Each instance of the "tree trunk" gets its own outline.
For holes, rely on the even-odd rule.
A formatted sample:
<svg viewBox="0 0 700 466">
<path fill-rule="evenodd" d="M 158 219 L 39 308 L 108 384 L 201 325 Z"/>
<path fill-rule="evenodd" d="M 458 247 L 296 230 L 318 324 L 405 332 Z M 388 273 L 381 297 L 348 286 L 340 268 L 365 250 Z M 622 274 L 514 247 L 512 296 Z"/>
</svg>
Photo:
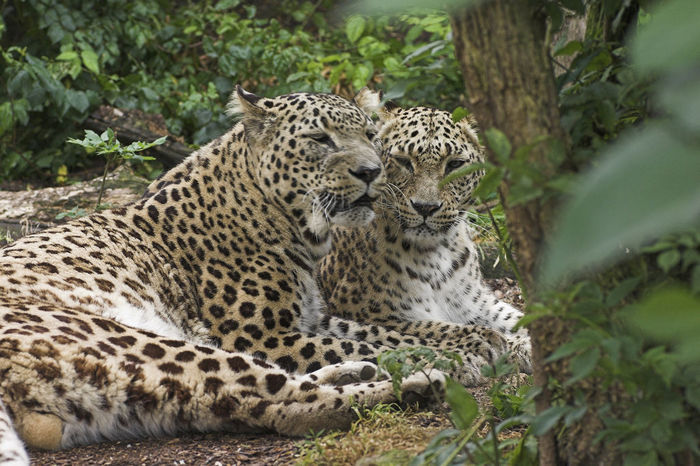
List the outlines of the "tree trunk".
<svg viewBox="0 0 700 466">
<path fill-rule="evenodd" d="M 545 18 L 534 11 L 527 0 L 490 0 L 472 8 L 465 8 L 451 12 L 451 20 L 457 57 L 461 64 L 469 102 L 481 128 L 498 128 L 506 134 L 514 150 L 544 135 L 566 142 L 566 135 L 560 125 L 555 84 L 544 38 L 545 34 Z M 535 276 L 538 254 L 552 219 L 554 208 L 552 200 L 537 199 L 528 203 L 515 206 L 508 205 L 507 200 L 509 189 L 508 180 L 504 180 L 498 190 L 505 209 L 508 229 L 513 240 L 525 290 L 532 303 L 535 292 Z M 567 326 L 558 318 L 541 318 L 529 326 L 533 347 L 534 383 L 544 389 L 536 401 L 537 412 L 541 412 L 550 406 L 550 393 L 547 387 L 548 375 L 542 359 L 567 338 Z M 559 450 L 552 430 L 547 434 L 539 438 L 540 465 L 553 465 L 566 460 Z M 547 157 L 547 144 L 538 144 L 529 154 L 530 162 L 549 178 L 556 170 Z M 496 163 L 494 157 L 489 153 L 490 162 Z"/>
</svg>

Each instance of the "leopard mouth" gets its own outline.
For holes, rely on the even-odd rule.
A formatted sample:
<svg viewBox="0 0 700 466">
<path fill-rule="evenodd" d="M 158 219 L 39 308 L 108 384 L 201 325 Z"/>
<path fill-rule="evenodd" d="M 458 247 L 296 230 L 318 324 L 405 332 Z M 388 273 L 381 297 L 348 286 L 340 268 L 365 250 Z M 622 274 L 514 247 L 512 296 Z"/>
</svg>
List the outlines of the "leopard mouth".
<svg viewBox="0 0 700 466">
<path fill-rule="evenodd" d="M 438 233 L 438 230 L 430 226 L 425 222 L 417 226 L 411 227 L 404 227 L 404 232 L 409 233 L 421 235 L 422 234 L 433 234 Z"/>
<path fill-rule="evenodd" d="M 406 235 L 418 237 L 428 236 L 431 237 L 446 235 L 458 224 L 454 222 L 438 225 L 431 225 L 424 220 L 420 225 L 410 226 L 403 222 L 401 222 L 402 231 Z"/>
<path fill-rule="evenodd" d="M 354 201 L 349 203 L 345 200 L 341 199 L 336 199 L 335 204 L 331 212 L 334 215 L 338 213 L 344 212 L 361 207 L 372 208 L 373 203 L 378 197 L 371 197 L 366 193 Z"/>
</svg>

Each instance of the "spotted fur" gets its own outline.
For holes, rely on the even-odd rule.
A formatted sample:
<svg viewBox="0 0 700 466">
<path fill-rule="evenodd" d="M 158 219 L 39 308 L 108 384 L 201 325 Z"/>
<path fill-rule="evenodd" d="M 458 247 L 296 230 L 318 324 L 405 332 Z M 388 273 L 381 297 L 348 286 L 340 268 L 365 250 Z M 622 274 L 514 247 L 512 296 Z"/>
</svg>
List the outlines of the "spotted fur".
<svg viewBox="0 0 700 466">
<path fill-rule="evenodd" d="M 472 232 L 466 219 L 466 210 L 472 201 L 471 194 L 482 174 L 478 172 L 459 178 L 440 188 L 437 184 L 451 171 L 483 159 L 474 123 L 467 119 L 454 124 L 449 112 L 423 107 L 404 109 L 391 105 L 379 112 L 382 125 L 375 142 L 381 149 L 391 193 L 380 204 L 377 217 L 368 228 L 351 230 L 341 227 L 334 228 L 333 249 L 321 262 L 319 279 L 331 315 L 363 322 L 370 322 L 418 336 L 434 335 L 465 348 L 469 339 L 478 338 L 484 332 L 497 331 L 505 337 L 513 358 L 525 371 L 530 369 L 530 345 L 526 330 L 513 331 L 513 327 L 522 315 L 521 311 L 495 297 L 482 278 L 476 248 L 471 238 Z M 438 326 L 435 321 L 459 324 Z"/>
<path fill-rule="evenodd" d="M 353 102 L 328 94 L 294 94 L 264 99 L 237 88 L 231 110 L 241 113 L 241 122 L 150 185 L 142 200 L 128 206 L 101 212 L 21 239 L 0 249 L 0 398 L 5 408 L 0 414 L 0 444 L 23 462 L 22 449 L 7 421 L 8 414 L 18 435 L 31 446 L 54 449 L 103 440 L 165 434 L 184 430 L 271 431 L 298 436 L 311 429 L 346 428 L 352 420 L 351 400 L 370 405 L 395 400 L 389 381 L 371 382 L 377 370 L 371 361 L 388 345 L 321 334 L 322 304 L 313 273 L 318 258 L 329 252 L 331 223 L 358 227 L 373 219 L 372 204 L 384 185 L 384 170 L 371 140 L 377 130 L 361 108 L 377 100 L 363 92 Z M 405 380 L 402 391 L 427 396 L 431 387 L 425 376 Z M 439 385 L 443 375 L 436 372 L 431 377 Z M 401 339 L 400 344 L 415 344 L 415 338 Z"/>
<path fill-rule="evenodd" d="M 29 459 L 25 451 L 19 438 L 12 428 L 12 423 L 8 413 L 1 399 L 0 401 L 0 464 L 7 466 L 23 466 L 29 464 Z"/>
</svg>

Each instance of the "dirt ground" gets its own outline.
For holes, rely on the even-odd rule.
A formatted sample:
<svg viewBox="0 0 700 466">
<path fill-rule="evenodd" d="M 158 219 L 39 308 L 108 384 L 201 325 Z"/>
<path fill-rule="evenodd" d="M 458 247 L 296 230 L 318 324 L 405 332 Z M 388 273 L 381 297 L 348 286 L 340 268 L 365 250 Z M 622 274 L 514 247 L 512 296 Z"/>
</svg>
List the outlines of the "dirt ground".
<svg viewBox="0 0 700 466">
<path fill-rule="evenodd" d="M 178 437 L 102 443 L 55 452 L 30 451 L 31 460 L 33 465 L 126 465 L 214 465 L 218 466 L 229 465 L 270 465 L 293 464 L 296 451 L 296 440 L 275 435 L 265 435 L 189 434 Z"/>
</svg>

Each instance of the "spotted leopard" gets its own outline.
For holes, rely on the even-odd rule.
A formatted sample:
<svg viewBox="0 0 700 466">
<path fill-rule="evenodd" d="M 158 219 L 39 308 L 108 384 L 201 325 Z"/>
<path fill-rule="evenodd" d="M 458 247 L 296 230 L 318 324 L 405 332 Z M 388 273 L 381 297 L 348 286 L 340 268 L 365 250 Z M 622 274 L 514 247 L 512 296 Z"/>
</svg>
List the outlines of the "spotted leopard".
<svg viewBox="0 0 700 466">
<path fill-rule="evenodd" d="M 232 130 L 202 148 L 150 185 L 142 199 L 130 205 L 94 214 L 15 241 L 0 250 L 0 443 L 3 461 L 24 464 L 27 459 L 16 433 L 30 446 L 53 449 L 104 440 L 165 434 L 186 430 L 269 431 L 298 436 L 311 429 L 347 428 L 352 419 L 351 400 L 369 405 L 396 400 L 390 382 L 374 380 L 376 356 L 385 349 L 379 336 L 397 338 L 397 344 L 413 344 L 417 339 L 375 331 L 373 326 L 352 326 L 352 331 L 372 335 L 364 340 L 333 337 L 339 332 L 322 329 L 322 301 L 313 275 L 317 260 L 329 251 L 331 223 L 355 226 L 366 224 L 375 216 L 371 207 L 384 185 L 384 170 L 371 140 L 377 130 L 361 107 L 377 104 L 371 94 L 361 92 L 353 103 L 334 95 L 299 93 L 264 99 L 237 87 L 231 108 L 243 117 Z M 430 380 L 416 376 L 403 382 L 402 391 L 420 398 L 431 394 Z M 349 330 L 339 318 L 323 326 Z M 443 375 L 433 371 L 432 380 L 440 385 Z"/>
<path fill-rule="evenodd" d="M 483 159 L 474 121 L 470 119 L 453 122 L 450 113 L 432 108 L 420 107 L 404 109 L 390 102 L 379 112 L 381 127 L 375 142 L 381 149 L 391 192 L 377 208 L 377 216 L 367 228 L 351 230 L 341 226 L 333 227 L 333 251 L 321 261 L 319 279 L 330 314 L 362 322 L 372 322 L 407 334 L 424 335 L 426 331 L 434 332 L 435 321 L 459 324 L 442 326 L 437 332 L 453 344 L 457 344 L 465 333 L 465 325 L 471 330 L 464 338 L 470 339 L 490 329 L 500 332 L 506 337 L 513 359 L 526 371 L 531 370 L 529 337 L 526 330 L 513 330 L 514 325 L 523 315 L 521 311 L 498 299 L 483 280 L 477 253 L 466 214 L 472 200 L 471 194 L 482 174 L 477 171 L 439 187 L 439 182 L 452 171 Z"/>
</svg>

